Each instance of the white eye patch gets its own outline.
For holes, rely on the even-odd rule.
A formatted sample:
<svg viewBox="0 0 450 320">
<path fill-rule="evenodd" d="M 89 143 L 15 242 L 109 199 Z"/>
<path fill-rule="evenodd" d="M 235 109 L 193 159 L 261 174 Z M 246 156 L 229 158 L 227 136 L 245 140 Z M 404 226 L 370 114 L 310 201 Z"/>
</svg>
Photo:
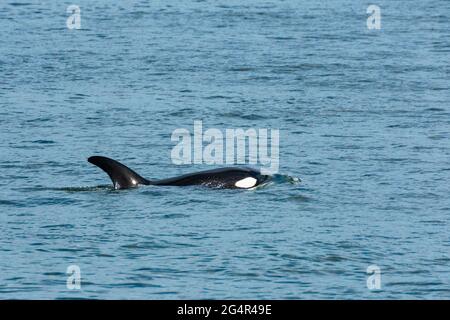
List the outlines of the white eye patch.
<svg viewBox="0 0 450 320">
<path fill-rule="evenodd" d="M 258 180 L 252 177 L 248 177 L 246 178 L 245 178 L 236 182 L 235 185 L 236 187 L 241 188 L 250 188 L 255 186 Z"/>
</svg>

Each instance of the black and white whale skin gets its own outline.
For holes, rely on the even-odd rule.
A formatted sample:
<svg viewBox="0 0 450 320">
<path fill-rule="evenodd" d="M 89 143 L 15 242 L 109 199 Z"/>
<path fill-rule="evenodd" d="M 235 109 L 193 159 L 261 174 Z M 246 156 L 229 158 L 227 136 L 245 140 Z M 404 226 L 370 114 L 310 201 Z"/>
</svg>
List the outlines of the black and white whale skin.
<svg viewBox="0 0 450 320">
<path fill-rule="evenodd" d="M 268 181 L 270 176 L 261 174 L 260 172 L 254 169 L 246 167 L 230 167 L 198 172 L 160 180 L 149 180 L 144 178 L 129 168 L 115 160 L 101 156 L 93 156 L 87 159 L 91 163 L 97 166 L 107 173 L 113 182 L 114 189 L 125 189 L 137 187 L 141 185 L 174 186 L 187 186 L 198 185 L 215 188 L 232 189 L 251 189 Z"/>
</svg>

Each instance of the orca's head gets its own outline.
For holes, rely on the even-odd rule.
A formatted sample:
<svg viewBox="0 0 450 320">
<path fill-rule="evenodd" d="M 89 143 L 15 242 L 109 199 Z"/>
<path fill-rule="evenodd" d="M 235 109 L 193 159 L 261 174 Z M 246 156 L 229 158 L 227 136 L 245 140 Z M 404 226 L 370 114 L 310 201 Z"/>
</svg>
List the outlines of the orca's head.
<svg viewBox="0 0 450 320">
<path fill-rule="evenodd" d="M 234 187 L 236 188 L 245 189 L 250 189 L 265 183 L 266 182 L 271 178 L 267 175 L 263 175 L 258 172 L 252 172 L 254 171 L 250 172 L 249 172 L 248 176 L 244 177 L 243 178 L 238 180 L 234 183 Z"/>
</svg>

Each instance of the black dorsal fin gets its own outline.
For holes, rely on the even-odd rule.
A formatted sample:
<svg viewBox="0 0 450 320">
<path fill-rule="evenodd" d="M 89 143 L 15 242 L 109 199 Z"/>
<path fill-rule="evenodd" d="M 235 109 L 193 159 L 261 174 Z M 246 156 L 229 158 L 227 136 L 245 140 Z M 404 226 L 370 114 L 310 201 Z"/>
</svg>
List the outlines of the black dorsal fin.
<svg viewBox="0 0 450 320">
<path fill-rule="evenodd" d="M 137 187 L 139 184 L 148 185 L 152 183 L 150 181 L 142 177 L 134 171 L 119 162 L 109 158 L 101 156 L 93 156 L 88 158 L 88 162 L 92 163 L 100 168 L 108 174 L 112 181 L 115 189 L 123 189 Z"/>
</svg>

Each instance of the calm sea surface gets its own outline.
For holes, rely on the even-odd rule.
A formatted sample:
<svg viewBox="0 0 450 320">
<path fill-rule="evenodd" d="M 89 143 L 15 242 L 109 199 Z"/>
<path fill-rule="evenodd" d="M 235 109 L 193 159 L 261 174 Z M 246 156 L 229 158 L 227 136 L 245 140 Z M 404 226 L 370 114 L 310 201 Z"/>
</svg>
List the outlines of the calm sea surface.
<svg viewBox="0 0 450 320">
<path fill-rule="evenodd" d="M 81 9 L 81 30 L 69 30 L 66 25 L 68 1 L 2 1 L 0 7 L 0 298 L 125 298 L 129 299 L 286 298 L 349 298 L 450 299 L 450 2 L 445 0 L 415 1 L 182 1 L 74 1 Z M 170 138 L 175 128 L 193 129 L 193 120 L 203 120 L 203 128 L 267 128 L 280 130 L 280 170 L 272 185 L 252 191 L 218 190 L 190 187 L 144 187 L 134 190 L 114 191 L 102 186 L 110 184 L 108 176 L 85 160 L 95 153 L 118 159 L 148 178 L 162 178 L 217 166 L 172 164 L 170 153 L 175 144 Z M 367 30 L 368 5 L 381 6 L 381 30 Z M 72 264 L 81 269 L 81 290 L 68 290 L 66 270 Z M 381 290 L 367 289 L 367 267 L 375 265 L 381 269 Z M 289 181 L 296 177 L 303 181 L 295 185 Z"/>
</svg>

